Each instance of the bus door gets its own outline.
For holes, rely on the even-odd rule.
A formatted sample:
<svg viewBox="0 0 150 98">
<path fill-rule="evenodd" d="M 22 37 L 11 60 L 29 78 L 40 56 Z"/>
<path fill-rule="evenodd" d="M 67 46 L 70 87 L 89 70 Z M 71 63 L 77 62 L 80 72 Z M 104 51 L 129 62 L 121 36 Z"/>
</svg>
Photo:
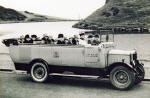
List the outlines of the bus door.
<svg viewBox="0 0 150 98">
<path fill-rule="evenodd" d="M 85 47 L 85 67 L 99 67 L 99 61 L 100 63 L 99 54 L 99 48 L 97 47 Z"/>
</svg>

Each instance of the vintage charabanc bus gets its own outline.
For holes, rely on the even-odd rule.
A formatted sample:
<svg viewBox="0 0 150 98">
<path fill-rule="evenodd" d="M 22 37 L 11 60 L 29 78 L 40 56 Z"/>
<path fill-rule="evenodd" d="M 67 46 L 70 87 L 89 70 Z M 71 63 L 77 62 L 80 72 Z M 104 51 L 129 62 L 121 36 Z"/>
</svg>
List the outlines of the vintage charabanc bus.
<svg viewBox="0 0 150 98">
<path fill-rule="evenodd" d="M 108 36 L 102 34 L 100 38 L 102 42 L 98 45 L 68 45 L 46 44 L 26 44 L 10 45 L 9 47 L 10 55 L 13 61 L 16 68 L 16 70 L 24 70 L 31 74 L 32 79 L 37 82 L 42 82 L 46 81 L 49 75 L 59 75 L 82 76 L 88 76 L 86 75 L 93 76 L 97 76 L 100 78 L 109 78 L 110 81 L 113 86 L 118 89 L 123 90 L 131 88 L 134 85 L 140 83 L 144 78 L 145 73 L 144 71 L 143 64 L 139 63 L 136 50 L 134 50 L 128 51 L 115 49 L 115 46 L 113 41 L 109 41 L 108 39 L 104 41 L 103 40 Z"/>
</svg>

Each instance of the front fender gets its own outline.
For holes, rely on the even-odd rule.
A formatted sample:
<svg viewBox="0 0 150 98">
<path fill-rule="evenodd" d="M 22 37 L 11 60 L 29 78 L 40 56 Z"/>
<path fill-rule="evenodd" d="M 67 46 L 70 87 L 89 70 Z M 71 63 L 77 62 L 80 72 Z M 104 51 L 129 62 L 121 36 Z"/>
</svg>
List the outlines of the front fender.
<svg viewBox="0 0 150 98">
<path fill-rule="evenodd" d="M 107 68 L 108 73 L 110 73 L 112 69 L 118 66 L 123 66 L 129 69 L 129 70 L 133 70 L 135 73 L 136 71 L 133 67 L 132 65 L 121 62 L 115 62 L 117 63 L 110 64 Z"/>
</svg>

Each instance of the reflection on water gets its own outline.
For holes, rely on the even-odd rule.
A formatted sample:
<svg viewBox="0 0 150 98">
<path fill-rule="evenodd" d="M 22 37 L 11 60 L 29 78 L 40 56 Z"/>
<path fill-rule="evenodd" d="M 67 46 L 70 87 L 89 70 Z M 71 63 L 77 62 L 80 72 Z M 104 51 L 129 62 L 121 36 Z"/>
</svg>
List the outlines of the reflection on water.
<svg viewBox="0 0 150 98">
<path fill-rule="evenodd" d="M 5 34 L 4 35 L 0 37 L 0 39 L 16 37 L 18 37 L 22 35 L 29 34 L 38 34 L 36 35 L 41 36 L 46 33 L 46 34 L 51 35 L 55 38 L 56 38 L 59 33 L 63 33 L 66 37 L 69 37 L 79 33 L 81 30 L 73 28 L 72 29 L 72 25 L 76 23 L 77 22 L 40 22 L 38 23 L 24 23 L 6 24 L 0 24 L 0 35 L 3 34 Z M 117 47 L 115 48 L 128 50 L 135 49 L 137 50 L 139 59 L 141 59 L 150 60 L 150 43 L 149 45 L 150 39 L 150 34 L 118 34 L 114 36 L 116 46 Z"/>
</svg>

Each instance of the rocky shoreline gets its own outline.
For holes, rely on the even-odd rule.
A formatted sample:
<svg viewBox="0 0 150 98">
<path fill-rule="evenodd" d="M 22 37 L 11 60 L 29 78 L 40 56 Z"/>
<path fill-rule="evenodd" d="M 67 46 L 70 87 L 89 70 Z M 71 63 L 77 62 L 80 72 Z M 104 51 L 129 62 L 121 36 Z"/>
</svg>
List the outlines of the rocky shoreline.
<svg viewBox="0 0 150 98">
<path fill-rule="evenodd" d="M 138 31 L 140 33 L 144 32 L 148 32 L 150 27 L 150 16 L 149 18 L 150 12 L 150 1 L 148 0 L 106 0 L 106 2 L 104 6 L 98 9 L 86 18 L 83 20 L 82 20 L 74 25 L 73 26 L 73 27 L 83 29 L 103 29 L 101 30 L 105 29 L 107 30 L 111 29 L 115 30 L 114 29 L 118 32 L 126 32 L 127 30 L 127 33 Z"/>
</svg>

